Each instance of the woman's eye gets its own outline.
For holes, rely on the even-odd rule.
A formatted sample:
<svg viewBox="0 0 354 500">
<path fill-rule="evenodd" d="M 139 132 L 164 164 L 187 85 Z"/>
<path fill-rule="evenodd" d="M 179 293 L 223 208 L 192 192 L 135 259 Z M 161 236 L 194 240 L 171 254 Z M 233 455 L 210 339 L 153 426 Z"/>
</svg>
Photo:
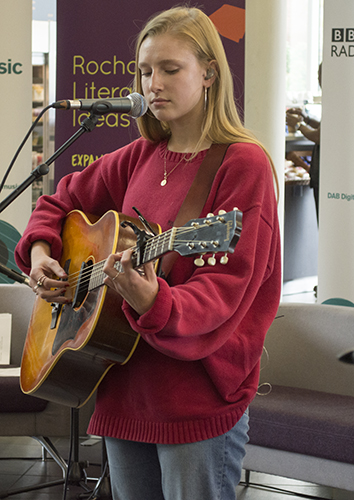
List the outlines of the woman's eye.
<svg viewBox="0 0 354 500">
<path fill-rule="evenodd" d="M 147 77 L 151 75 L 151 72 L 145 71 L 146 72 L 141 72 L 141 76 L 143 77 Z"/>
<path fill-rule="evenodd" d="M 180 69 L 175 69 L 173 70 L 166 70 L 166 73 L 172 75 L 178 72 L 179 70 Z"/>
</svg>

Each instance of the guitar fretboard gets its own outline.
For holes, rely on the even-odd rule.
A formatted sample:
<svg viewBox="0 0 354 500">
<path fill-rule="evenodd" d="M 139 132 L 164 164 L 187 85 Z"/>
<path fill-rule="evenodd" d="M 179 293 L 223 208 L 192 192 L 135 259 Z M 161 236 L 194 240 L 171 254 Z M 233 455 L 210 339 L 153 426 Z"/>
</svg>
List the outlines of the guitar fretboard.
<svg viewBox="0 0 354 500">
<path fill-rule="evenodd" d="M 173 228 L 159 235 L 153 236 L 147 240 L 140 250 L 137 246 L 133 247 L 133 252 L 132 257 L 133 267 L 137 268 L 160 257 L 166 253 L 173 250 L 175 235 L 179 228 Z M 85 273 L 90 273 L 88 292 L 104 284 L 104 280 L 107 276 L 103 271 L 106 261 L 106 259 L 85 269 Z M 117 261 L 113 267 L 119 272 L 123 271 L 120 261 Z"/>
<path fill-rule="evenodd" d="M 181 255 L 203 255 L 209 252 L 213 255 L 207 262 L 211 265 L 215 265 L 216 261 L 214 257 L 215 253 L 232 251 L 240 236 L 242 225 L 242 212 L 235 211 L 218 216 L 192 220 L 183 227 L 175 227 L 161 234 L 153 236 L 148 235 L 143 243 L 138 241 L 136 246 L 131 247 L 133 268 L 138 269 L 143 265 L 159 258 L 168 252 L 176 250 Z M 68 278 L 71 288 L 76 288 L 75 296 L 85 297 L 86 293 L 103 285 L 107 275 L 103 272 L 107 259 L 96 263 L 89 260 L 83 262 L 80 271 L 70 274 Z M 123 269 L 120 261 L 116 261 L 114 268 L 121 273 Z M 197 266 L 204 265 L 204 261 L 200 257 L 194 261 Z M 219 261 L 225 265 L 228 260 L 223 257 Z"/>
</svg>

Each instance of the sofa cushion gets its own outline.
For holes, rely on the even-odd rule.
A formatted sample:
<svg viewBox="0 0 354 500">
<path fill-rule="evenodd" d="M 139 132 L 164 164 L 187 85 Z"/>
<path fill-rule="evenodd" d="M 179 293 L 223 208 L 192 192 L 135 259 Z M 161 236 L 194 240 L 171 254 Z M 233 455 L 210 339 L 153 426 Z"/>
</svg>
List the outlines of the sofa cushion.
<svg viewBox="0 0 354 500">
<path fill-rule="evenodd" d="M 20 388 L 19 377 L 15 376 L 0 376 L 0 412 L 4 413 L 13 412 L 17 413 L 22 412 L 40 412 L 44 410 L 48 403 L 47 401 L 33 396 L 24 394 Z M 0 367 L 4 368 L 1 364 Z"/>
<path fill-rule="evenodd" d="M 324 458 L 332 460 L 354 464 L 354 397 L 344 396 L 311 390 L 279 386 L 275 385 L 267 396 L 256 396 L 250 407 L 250 444 Z"/>
</svg>

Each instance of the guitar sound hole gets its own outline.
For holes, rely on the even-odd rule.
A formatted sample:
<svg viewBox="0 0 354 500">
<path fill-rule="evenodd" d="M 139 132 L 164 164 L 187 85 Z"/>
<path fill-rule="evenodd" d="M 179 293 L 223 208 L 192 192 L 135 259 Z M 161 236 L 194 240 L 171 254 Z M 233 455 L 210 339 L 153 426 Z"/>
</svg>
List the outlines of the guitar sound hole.
<svg viewBox="0 0 354 500">
<path fill-rule="evenodd" d="M 76 290 L 75 295 L 72 306 L 75 309 L 79 308 L 85 299 L 90 288 L 90 282 L 93 266 L 92 268 L 93 263 L 92 258 L 86 262 L 83 262 L 81 266 Z"/>
</svg>

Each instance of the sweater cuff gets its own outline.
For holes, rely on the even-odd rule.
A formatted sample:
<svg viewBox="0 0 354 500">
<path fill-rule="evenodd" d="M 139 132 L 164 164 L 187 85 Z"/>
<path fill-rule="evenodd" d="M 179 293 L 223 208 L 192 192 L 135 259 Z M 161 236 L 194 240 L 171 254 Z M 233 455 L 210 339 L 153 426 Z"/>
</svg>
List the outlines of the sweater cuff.
<svg viewBox="0 0 354 500">
<path fill-rule="evenodd" d="M 18 243 L 15 249 L 15 253 L 14 254 L 16 263 L 21 270 L 29 276 L 31 269 L 31 250 L 32 244 L 39 240 L 44 240 L 50 245 L 51 249 L 51 257 L 54 259 L 59 261 L 61 256 L 62 245 L 60 237 L 50 231 L 47 231 L 40 234 L 34 233 L 27 237 L 23 236 Z"/>
<path fill-rule="evenodd" d="M 166 325 L 170 316 L 172 305 L 172 297 L 170 288 L 166 281 L 161 278 L 158 278 L 159 286 L 159 291 L 156 297 L 156 299 L 151 309 L 144 314 L 139 316 L 133 308 L 124 300 L 122 306 L 123 311 L 129 323 L 133 330 L 142 335 L 155 334 L 162 330 Z"/>
</svg>

